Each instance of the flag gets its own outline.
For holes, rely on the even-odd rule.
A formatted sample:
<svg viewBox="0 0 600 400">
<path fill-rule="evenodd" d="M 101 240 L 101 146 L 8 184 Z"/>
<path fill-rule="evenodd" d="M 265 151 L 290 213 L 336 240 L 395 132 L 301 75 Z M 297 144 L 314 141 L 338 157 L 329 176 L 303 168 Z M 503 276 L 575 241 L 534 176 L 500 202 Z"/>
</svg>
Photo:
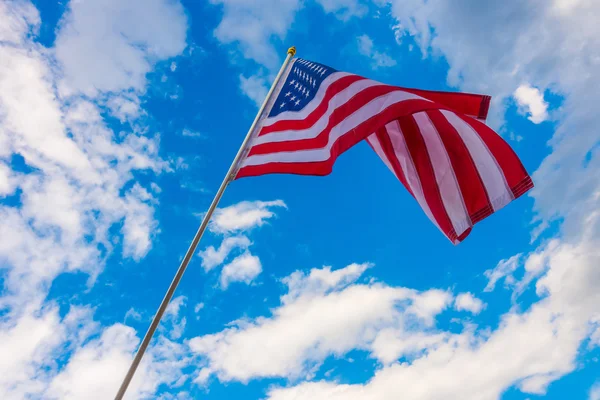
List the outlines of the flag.
<svg viewBox="0 0 600 400">
<path fill-rule="evenodd" d="M 517 156 L 507 143 L 485 124 L 491 97 L 474 94 L 418 90 L 388 85 L 297 57 L 289 65 L 268 103 L 238 167 L 236 178 L 278 173 L 309 175 L 326 175 L 330 173 L 337 157 L 364 139 L 415 199 L 432 222 L 456 245 L 470 233 L 472 226 L 533 188 L 533 182 Z"/>
</svg>

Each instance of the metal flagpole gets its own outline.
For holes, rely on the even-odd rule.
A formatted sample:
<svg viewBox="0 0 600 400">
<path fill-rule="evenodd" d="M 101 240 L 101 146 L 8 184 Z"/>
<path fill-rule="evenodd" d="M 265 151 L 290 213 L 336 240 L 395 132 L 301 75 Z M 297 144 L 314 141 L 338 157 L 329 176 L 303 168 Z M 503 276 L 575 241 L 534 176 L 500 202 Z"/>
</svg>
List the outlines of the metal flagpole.
<svg viewBox="0 0 600 400">
<path fill-rule="evenodd" d="M 259 120 L 266 108 L 273 93 L 285 71 L 290 61 L 296 53 L 295 47 L 290 47 L 287 52 L 287 56 L 267 95 L 256 116 L 244 140 L 210 206 L 202 221 L 200 226 L 193 239 L 169 288 L 158 309 L 123 381 L 114 400 L 122 400 L 129 385 L 143 356 L 178 285 L 208 225 L 209 221 L 219 202 L 228 184 L 235 178 L 236 168 L 241 158 L 245 155 L 245 151 Z"/>
</svg>

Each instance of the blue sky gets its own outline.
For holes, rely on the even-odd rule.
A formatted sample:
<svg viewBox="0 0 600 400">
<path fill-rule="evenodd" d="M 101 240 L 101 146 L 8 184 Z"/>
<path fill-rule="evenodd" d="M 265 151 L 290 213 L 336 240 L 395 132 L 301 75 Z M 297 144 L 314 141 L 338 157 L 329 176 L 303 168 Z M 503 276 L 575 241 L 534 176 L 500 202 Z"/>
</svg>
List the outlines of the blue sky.
<svg viewBox="0 0 600 400">
<path fill-rule="evenodd" d="M 387 83 L 424 89 L 473 91 L 494 96 L 489 122 L 513 146 L 537 184 L 532 192 L 477 225 L 466 241 L 454 247 L 436 228 L 366 144 L 360 144 L 341 156 L 330 177 L 268 176 L 238 180 L 230 185 L 130 388 L 128 399 L 212 399 L 235 398 L 275 400 L 334 399 L 600 399 L 600 291 L 600 195 L 599 118 L 596 112 L 600 46 L 600 6 L 591 0 L 513 1 L 484 5 L 479 1 L 401 0 L 146 0 L 48 1 L 11 0 L 0 3 L 0 350 L 0 396 L 4 399 L 111 399 L 201 220 L 290 45 L 297 45 L 298 56 Z"/>
</svg>

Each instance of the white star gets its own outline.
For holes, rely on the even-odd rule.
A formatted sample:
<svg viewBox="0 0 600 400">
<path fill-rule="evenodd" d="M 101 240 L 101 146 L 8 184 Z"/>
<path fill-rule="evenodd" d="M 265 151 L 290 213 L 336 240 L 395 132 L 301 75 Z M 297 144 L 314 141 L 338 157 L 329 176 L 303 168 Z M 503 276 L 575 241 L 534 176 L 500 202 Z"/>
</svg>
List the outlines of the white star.
<svg viewBox="0 0 600 400">
<path fill-rule="evenodd" d="M 297 106 L 300 104 L 300 100 L 297 100 L 295 103 L 296 107 Z"/>
<path fill-rule="evenodd" d="M 292 96 L 290 100 L 293 101 L 296 99 L 296 96 Z"/>
<path fill-rule="evenodd" d="M 323 76 L 326 72 L 326 70 L 323 70 L 320 75 Z"/>
<path fill-rule="evenodd" d="M 312 76 L 309 80 L 309 81 L 312 86 L 313 82 Z"/>
<path fill-rule="evenodd" d="M 283 101 L 280 105 L 280 108 L 283 108 L 284 107 L 286 103 L 284 102 Z"/>
<path fill-rule="evenodd" d="M 292 93 L 288 91 L 285 95 L 285 97 L 289 97 Z"/>
<path fill-rule="evenodd" d="M 306 94 L 306 90 L 307 92 L 306 88 L 303 87 L 302 92 L 304 94 Z"/>
<path fill-rule="evenodd" d="M 308 89 L 305 95 L 308 99 L 308 96 L 309 98 L 310 92 Z"/>
<path fill-rule="evenodd" d="M 296 90 L 297 88 L 298 90 L 299 84 L 299 83 L 297 83 L 294 85 Z"/>
<path fill-rule="evenodd" d="M 312 85 L 314 89 L 316 86 L 316 81 L 313 81 L 313 85 Z"/>
<path fill-rule="evenodd" d="M 297 83 L 295 82 L 297 81 L 293 80 L 288 84 L 293 85 L 295 84 L 293 83 Z"/>
</svg>

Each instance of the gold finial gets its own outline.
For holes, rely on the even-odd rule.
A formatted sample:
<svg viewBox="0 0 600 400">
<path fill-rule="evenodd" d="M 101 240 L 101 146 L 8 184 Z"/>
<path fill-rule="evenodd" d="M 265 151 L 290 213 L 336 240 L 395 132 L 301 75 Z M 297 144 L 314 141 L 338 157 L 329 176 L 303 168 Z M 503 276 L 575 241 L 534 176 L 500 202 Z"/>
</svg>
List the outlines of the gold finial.
<svg viewBox="0 0 600 400">
<path fill-rule="evenodd" d="M 297 47 L 293 46 L 288 49 L 287 54 L 291 55 L 292 57 L 295 56 L 296 52 L 296 48 Z"/>
</svg>

